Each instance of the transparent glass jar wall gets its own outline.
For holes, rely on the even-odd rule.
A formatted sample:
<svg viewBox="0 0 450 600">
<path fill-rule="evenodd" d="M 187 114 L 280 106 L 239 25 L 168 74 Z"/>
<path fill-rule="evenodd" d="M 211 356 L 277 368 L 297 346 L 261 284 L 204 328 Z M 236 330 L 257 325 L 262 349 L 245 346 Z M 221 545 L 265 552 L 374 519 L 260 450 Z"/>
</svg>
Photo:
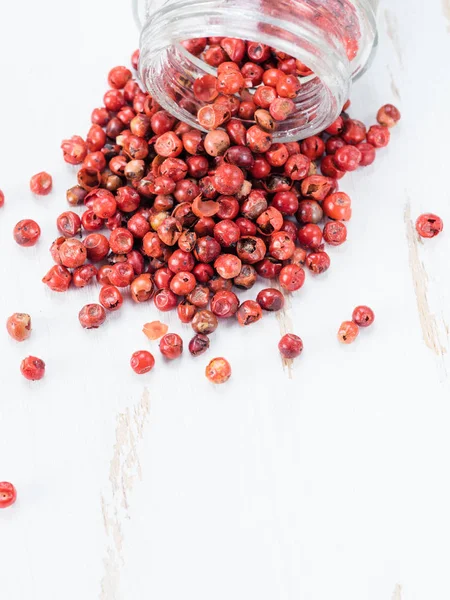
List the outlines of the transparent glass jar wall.
<svg viewBox="0 0 450 600">
<path fill-rule="evenodd" d="M 135 15 L 141 31 L 139 72 L 144 85 L 160 105 L 182 121 L 200 129 L 195 116 L 202 104 L 193 97 L 192 89 L 195 79 L 207 73 L 215 74 L 215 69 L 186 51 L 180 42 L 188 39 L 212 36 L 235 37 L 264 43 L 299 59 L 314 72 L 314 76 L 303 78 L 302 86 L 296 101 L 296 112 L 274 132 L 274 141 L 286 141 L 308 137 L 321 131 L 336 119 L 349 95 L 352 81 L 366 69 L 377 38 L 375 15 L 379 0 L 134 0 Z"/>
</svg>

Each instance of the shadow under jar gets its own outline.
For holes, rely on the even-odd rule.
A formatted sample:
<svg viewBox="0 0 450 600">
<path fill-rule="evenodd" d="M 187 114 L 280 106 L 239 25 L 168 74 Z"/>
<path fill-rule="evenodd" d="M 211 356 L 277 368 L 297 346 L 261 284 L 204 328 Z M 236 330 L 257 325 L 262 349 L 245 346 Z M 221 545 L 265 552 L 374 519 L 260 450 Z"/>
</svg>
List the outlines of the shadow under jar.
<svg viewBox="0 0 450 600">
<path fill-rule="evenodd" d="M 273 135 L 273 142 L 282 142 L 305 138 L 321 132 L 338 117 L 349 95 L 352 81 L 366 69 L 377 40 L 376 15 L 378 0 L 134 0 L 135 17 L 141 30 L 139 72 L 144 85 L 157 102 L 178 119 L 200 130 L 196 117 L 198 110 L 205 104 L 195 98 L 193 92 L 194 80 L 206 74 L 216 75 L 216 69 L 190 53 L 181 45 L 181 41 L 208 36 L 233 37 L 265 44 L 299 60 L 314 73 L 301 79 L 300 91 L 294 100 L 296 109 L 287 120 L 279 123 Z"/>
</svg>

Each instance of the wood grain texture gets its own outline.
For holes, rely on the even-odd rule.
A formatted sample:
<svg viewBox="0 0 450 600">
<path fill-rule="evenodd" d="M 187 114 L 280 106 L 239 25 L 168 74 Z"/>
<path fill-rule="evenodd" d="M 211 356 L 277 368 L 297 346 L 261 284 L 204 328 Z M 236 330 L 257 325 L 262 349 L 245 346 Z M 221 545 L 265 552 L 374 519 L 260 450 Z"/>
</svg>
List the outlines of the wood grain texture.
<svg viewBox="0 0 450 600">
<path fill-rule="evenodd" d="M 290 313 L 291 305 L 291 299 L 290 294 L 285 294 L 285 305 L 282 310 L 281 310 L 276 313 L 276 317 L 279 325 L 280 333 L 280 338 L 287 334 L 294 332 L 294 327 Z M 294 360 L 282 357 L 280 357 L 284 369 L 290 379 L 293 379 Z M 275 288 L 284 293 L 281 287 L 277 283 Z"/>
<path fill-rule="evenodd" d="M 392 46 L 397 56 L 400 65 L 403 69 L 403 54 L 402 45 L 399 37 L 398 24 L 398 19 L 396 14 L 391 8 L 386 8 L 384 12 L 384 16 L 386 23 L 386 31 L 389 38 L 392 44 Z"/>
<path fill-rule="evenodd" d="M 429 277 L 420 256 L 420 247 L 423 243 L 415 230 L 415 225 L 411 218 L 411 206 L 409 200 L 406 205 L 404 215 L 409 252 L 409 259 L 417 303 L 418 312 L 422 330 L 423 339 L 427 347 L 433 351 L 437 356 L 442 357 L 447 353 L 448 347 L 448 334 L 445 322 L 439 322 L 436 316 L 432 313 L 428 298 Z"/>
<path fill-rule="evenodd" d="M 447 29 L 450 34 L 450 0 L 442 0 L 442 10 L 444 17 L 447 22 Z"/>
<path fill-rule="evenodd" d="M 400 585 L 398 584 L 395 585 L 394 591 L 392 595 L 392 599 L 390 600 L 402 600 L 402 589 Z"/>
<path fill-rule="evenodd" d="M 142 480 L 142 470 L 139 452 L 139 444 L 143 437 L 150 411 L 150 400 L 148 390 L 145 390 L 139 403 L 117 416 L 117 423 L 115 435 L 116 440 L 110 465 L 109 476 L 110 489 L 107 493 L 108 501 L 102 493 L 101 500 L 101 506 L 107 540 L 107 554 L 104 560 L 105 573 L 102 579 L 100 600 L 119 600 L 127 595 L 121 594 L 120 579 L 121 571 L 125 563 L 123 554 L 125 522 L 131 518 L 128 499 L 137 481 Z"/>
</svg>

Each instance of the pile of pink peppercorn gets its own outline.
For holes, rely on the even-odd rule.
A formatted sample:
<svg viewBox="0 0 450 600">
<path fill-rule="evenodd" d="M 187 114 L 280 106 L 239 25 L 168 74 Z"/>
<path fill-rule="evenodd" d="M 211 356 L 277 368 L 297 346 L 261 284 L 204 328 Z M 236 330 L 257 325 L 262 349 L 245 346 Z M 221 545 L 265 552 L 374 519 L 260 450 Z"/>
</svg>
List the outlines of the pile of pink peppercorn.
<svg viewBox="0 0 450 600">
<path fill-rule="evenodd" d="M 325 248 L 343 244 L 347 238 L 346 224 L 352 213 L 350 196 L 339 190 L 339 182 L 347 172 L 373 164 L 377 150 L 389 144 L 390 130 L 401 119 L 398 109 L 388 103 L 377 112 L 377 123 L 369 128 L 348 116 L 349 101 L 336 121 L 321 134 L 299 142 L 273 143 L 271 138 L 279 123 L 292 116 L 302 79 L 312 72 L 299 61 L 264 45 L 231 38 L 205 38 L 184 42 L 187 49 L 217 69 L 217 78 L 207 74 L 194 82 L 192 93 L 203 105 L 197 113 L 198 123 L 210 132 L 205 134 L 175 119 L 142 90 L 130 69 L 119 65 L 110 71 L 103 106 L 93 110 L 87 138 L 75 136 L 62 142 L 64 161 L 79 166 L 77 184 L 66 192 L 70 207 L 84 207 L 81 215 L 70 209 L 55 219 L 59 235 L 49 249 L 54 264 L 42 280 L 56 293 L 100 283 L 99 303 L 86 305 L 78 312 L 81 326 L 90 330 L 104 324 L 109 312 L 121 309 L 124 289 L 129 288 L 132 302 L 152 302 L 160 312 L 176 310 L 182 323 L 191 323 L 194 334 L 187 347 L 193 357 L 203 354 L 210 346 L 210 337 L 222 319 L 236 319 L 242 327 L 259 321 L 264 313 L 283 310 L 285 294 L 299 290 L 305 284 L 305 269 L 318 276 L 330 267 L 330 258 Z M 183 352 L 183 339 L 158 320 L 145 324 L 143 331 L 150 340 L 160 339 L 160 352 L 167 359 L 177 359 Z M 338 341 L 349 345 L 376 315 L 368 306 L 358 306 L 338 330 Z M 14 240 L 22 246 L 34 246 L 42 233 L 37 222 L 25 218 L 14 227 Z M 31 334 L 31 317 L 17 312 L 6 321 L 10 337 L 24 343 Z M 225 383 L 231 376 L 231 366 L 225 358 L 213 358 L 204 371 L 212 383 Z M 420 236 L 431 239 L 443 230 L 442 220 L 432 213 L 419 216 L 415 226 Z M 279 341 L 278 348 L 283 359 L 297 358 L 304 348 L 300 337 L 290 332 Z M 21 362 L 21 372 L 28 380 L 40 380 L 45 374 L 45 362 L 31 355 Z M 133 353 L 129 365 L 139 375 L 154 369 L 155 357 L 145 349 Z M 236 290 L 252 288 L 258 277 L 279 283 L 261 290 L 254 299 L 240 303 Z M 44 172 L 32 176 L 29 189 L 42 196 L 52 192 L 52 177 Z M 0 482 L 0 508 L 10 507 L 18 496 L 12 483 Z M 137 69 L 138 51 L 132 55 L 132 67 Z M 0 189 L 0 208 L 6 199 Z"/>
<path fill-rule="evenodd" d="M 198 123 L 209 132 L 205 134 L 175 119 L 142 90 L 131 69 L 121 66 L 113 68 L 108 75 L 109 90 L 105 93 L 102 107 L 92 110 L 91 127 L 84 138 L 76 135 L 61 144 L 65 162 L 79 166 L 76 184 L 66 192 L 69 207 L 84 207 L 81 215 L 69 209 L 55 219 L 59 235 L 49 249 L 54 264 L 42 280 L 55 292 L 66 292 L 70 286 L 82 288 L 97 281 L 101 286 L 98 304 L 85 305 L 78 314 L 81 326 L 88 329 L 102 326 L 109 312 L 121 309 L 124 288 L 129 288 L 132 302 L 152 302 L 160 312 L 176 310 L 181 321 L 192 325 L 194 336 L 187 347 L 194 357 L 209 349 L 210 337 L 222 319 L 235 318 L 242 327 L 260 321 L 265 311 L 278 311 L 284 307 L 284 294 L 297 291 L 305 284 L 305 269 L 318 276 L 331 266 L 327 248 L 345 243 L 347 236 L 346 224 L 352 213 L 350 197 L 338 187 L 346 173 L 374 163 L 376 152 L 390 142 L 390 130 L 400 119 L 398 108 L 385 104 L 376 115 L 378 123 L 369 127 L 347 115 L 348 101 L 339 117 L 321 134 L 299 142 L 273 143 L 272 136 L 279 123 L 292 116 L 303 77 L 312 74 L 301 62 L 262 44 L 230 38 L 204 38 L 185 42 L 186 48 L 217 69 L 217 77 L 209 75 L 196 79 L 191 93 L 204 104 L 197 113 Z M 167 359 L 176 359 L 184 351 L 182 338 L 157 321 L 143 327 L 149 339 L 160 339 L 160 351 Z M 372 324 L 375 315 L 369 307 L 356 307 L 351 321 L 344 322 L 337 333 L 341 343 L 352 343 L 360 328 Z M 25 218 L 14 227 L 14 241 L 23 246 L 34 246 L 41 234 L 38 223 Z M 8 331 L 15 340 L 24 341 L 31 333 L 30 315 L 16 313 L 8 319 Z M 223 383 L 232 375 L 228 361 L 217 357 L 206 367 L 206 376 L 215 383 Z M 284 358 L 296 358 L 303 350 L 302 340 L 292 333 L 283 337 L 278 348 Z M 422 215 L 417 222 L 417 232 L 431 238 L 442 230 L 442 221 L 436 215 Z M 43 378 L 46 364 L 37 357 L 28 357 L 21 364 L 22 375 L 31 380 Z M 150 352 L 142 350 L 132 355 L 131 366 L 139 374 L 150 372 L 156 361 Z M 253 287 L 258 277 L 279 283 L 260 291 L 254 300 L 240 302 L 236 291 Z M 44 172 L 31 177 L 30 187 L 35 194 L 48 194 L 52 188 L 52 176 Z M 132 55 L 132 67 L 137 69 L 138 51 Z M 0 191 L 0 206 L 5 201 Z"/>
</svg>

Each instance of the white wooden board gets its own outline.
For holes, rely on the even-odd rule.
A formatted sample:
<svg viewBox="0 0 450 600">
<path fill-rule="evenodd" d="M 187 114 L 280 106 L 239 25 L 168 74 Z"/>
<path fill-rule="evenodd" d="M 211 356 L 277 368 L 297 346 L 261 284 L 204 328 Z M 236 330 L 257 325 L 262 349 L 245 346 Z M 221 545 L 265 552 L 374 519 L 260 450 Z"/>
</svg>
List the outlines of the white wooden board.
<svg viewBox="0 0 450 600">
<path fill-rule="evenodd" d="M 61 138 L 88 131 L 91 108 L 101 105 L 108 68 L 125 63 L 138 42 L 130 5 L 116 0 L 2 2 L 0 10 L 0 184 L 7 201 L 0 213 L 0 323 L 17 310 L 32 314 L 34 330 L 30 341 L 19 345 L 0 334 L 0 479 L 14 482 L 20 495 L 14 508 L 0 512 L 0 597 L 10 600 L 146 600 L 258 598 L 262 600 L 426 600 L 450 598 L 449 369 L 450 284 L 448 275 L 449 231 L 433 241 L 419 242 L 410 223 L 422 212 L 436 211 L 450 227 L 448 141 L 450 137 L 450 0 L 392 0 L 380 3 L 380 48 L 371 70 L 354 88 L 351 114 L 370 123 L 381 103 L 394 102 L 404 114 L 387 150 L 380 152 L 375 165 L 346 178 L 341 187 L 353 197 L 354 213 L 346 246 L 331 252 L 333 266 L 322 278 L 310 279 L 280 319 L 270 317 L 245 331 L 232 324 L 218 329 L 209 354 L 192 361 L 188 355 L 170 366 L 159 359 L 156 343 L 149 344 L 141 332 L 142 324 L 159 316 L 153 307 L 128 304 L 99 331 L 82 331 L 76 316 L 82 305 L 97 298 L 97 288 L 55 296 L 39 282 L 51 263 L 47 248 L 56 235 L 54 217 L 66 208 L 64 191 L 74 183 L 74 172 L 60 159 Z M 336 329 L 360 302 L 376 310 L 376 324 L 348 349 L 337 344 Z M 304 339 L 305 351 L 288 375 L 276 352 L 281 330 L 291 329 Z M 38 219 L 44 235 L 34 249 L 19 248 L 11 239 L 13 224 L 24 217 Z M 214 389 L 203 376 L 205 364 L 215 355 L 229 357 L 234 375 L 227 385 Z M 148 377 L 136 377 L 127 366 L 131 352 L 154 347 L 158 366 Z M 18 372 L 22 357 L 36 353 L 48 363 L 44 381 L 31 385 Z M 46 198 L 33 197 L 27 186 L 30 175 L 45 169 L 54 175 L 54 192 Z M 191 332 L 171 315 L 162 318 L 187 341 Z"/>
</svg>

